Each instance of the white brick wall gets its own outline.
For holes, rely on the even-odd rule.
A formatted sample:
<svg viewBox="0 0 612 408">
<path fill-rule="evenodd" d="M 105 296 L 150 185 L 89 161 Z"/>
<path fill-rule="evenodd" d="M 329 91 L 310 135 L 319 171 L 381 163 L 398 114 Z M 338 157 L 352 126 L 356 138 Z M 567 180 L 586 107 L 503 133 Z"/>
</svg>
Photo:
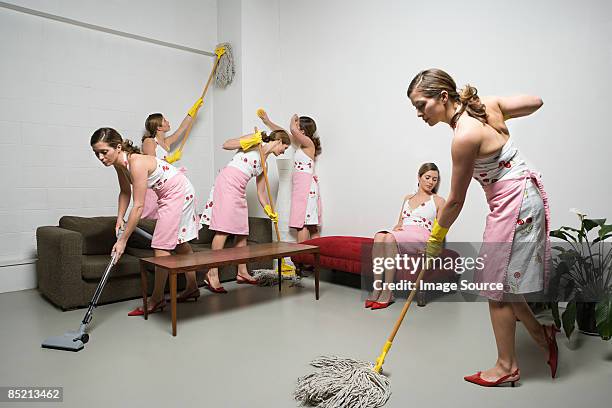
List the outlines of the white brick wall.
<svg viewBox="0 0 612 408">
<path fill-rule="evenodd" d="M 101 165 L 94 156 L 89 145 L 90 136 L 98 127 L 111 126 L 139 145 L 144 129 L 144 120 L 150 112 L 163 112 L 175 130 L 188 109 L 201 92 L 213 62 L 213 58 L 101 33 L 0 8 L 0 53 L 2 60 L 0 67 L 0 148 L 3 158 L 0 164 L 3 192 L 0 202 L 0 292 L 22 289 L 36 284 L 31 276 L 17 276 L 13 274 L 33 273 L 33 267 L 6 266 L 35 257 L 35 229 L 42 225 L 56 225 L 62 215 L 96 216 L 116 214 L 118 187 L 115 172 Z M 188 0 L 180 8 L 170 2 L 137 0 L 100 9 L 96 2 L 69 0 L 60 3 L 14 0 L 15 4 L 141 35 L 212 51 L 217 41 L 216 16 L 216 0 Z M 213 181 L 212 122 L 212 88 L 194 127 L 180 164 L 188 168 L 188 175 L 200 197 L 207 194 Z M 144 25 L 136 21 L 154 22 Z M 190 27 L 183 25 L 197 22 Z"/>
</svg>

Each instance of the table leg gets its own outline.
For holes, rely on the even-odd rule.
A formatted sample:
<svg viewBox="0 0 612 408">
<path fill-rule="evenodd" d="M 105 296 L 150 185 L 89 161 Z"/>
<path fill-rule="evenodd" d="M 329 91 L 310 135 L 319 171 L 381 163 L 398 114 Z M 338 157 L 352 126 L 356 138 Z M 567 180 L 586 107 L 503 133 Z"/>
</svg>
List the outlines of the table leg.
<svg viewBox="0 0 612 408">
<path fill-rule="evenodd" d="M 316 300 L 319 300 L 319 257 L 320 257 L 319 253 L 315 253 L 314 256 L 314 264 L 315 284 L 315 290 Z"/>
<path fill-rule="evenodd" d="M 279 286 L 279 292 L 281 291 L 282 283 L 282 258 L 281 258 L 277 260 L 278 262 L 278 277 L 279 283 L 278 288 Z"/>
<path fill-rule="evenodd" d="M 177 273 L 174 271 L 170 271 L 170 286 L 171 304 L 172 326 L 172 335 L 176 337 L 177 329 L 177 316 L 176 312 L 177 306 Z"/>
<path fill-rule="evenodd" d="M 140 264 L 141 281 L 141 285 L 143 301 L 143 305 L 144 317 L 146 321 L 148 319 L 148 315 L 147 310 L 148 312 L 147 297 L 148 299 L 147 290 L 148 286 L 147 277 L 147 271 L 145 265 L 145 263 L 141 261 Z"/>
</svg>

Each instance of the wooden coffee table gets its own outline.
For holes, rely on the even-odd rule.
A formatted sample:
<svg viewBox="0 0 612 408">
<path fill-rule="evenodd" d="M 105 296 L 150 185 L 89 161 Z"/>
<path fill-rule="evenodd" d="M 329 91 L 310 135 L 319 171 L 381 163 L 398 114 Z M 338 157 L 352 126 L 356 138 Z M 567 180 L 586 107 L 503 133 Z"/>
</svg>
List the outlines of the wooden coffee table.
<svg viewBox="0 0 612 408">
<path fill-rule="evenodd" d="M 281 264 L 282 258 L 294 255 L 310 253 L 314 255 L 315 299 L 319 300 L 319 248 L 316 246 L 282 242 L 274 243 L 255 244 L 237 248 L 227 248 L 193 253 L 193 254 L 143 258 L 140 261 L 141 278 L 143 302 L 144 318 L 148 320 L 147 289 L 147 277 L 146 264 L 152 265 L 158 268 L 167 270 L 169 274 L 172 318 L 172 335 L 176 336 L 177 319 L 176 315 L 177 301 L 177 275 L 188 272 L 234 264 L 246 263 L 265 260 L 278 259 L 279 293 L 282 285 Z"/>
</svg>

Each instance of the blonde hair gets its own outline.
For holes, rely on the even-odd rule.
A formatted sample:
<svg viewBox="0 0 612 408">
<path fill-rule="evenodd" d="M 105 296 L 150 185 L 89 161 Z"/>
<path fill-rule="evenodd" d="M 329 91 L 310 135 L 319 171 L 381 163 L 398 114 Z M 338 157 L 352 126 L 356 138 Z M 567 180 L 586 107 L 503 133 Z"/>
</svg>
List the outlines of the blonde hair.
<svg viewBox="0 0 612 408">
<path fill-rule="evenodd" d="M 407 92 L 408 98 L 415 91 L 420 91 L 426 98 L 439 98 L 443 91 L 447 92 L 451 100 L 460 104 L 460 108 L 451 119 L 451 126 L 454 126 L 461 115 L 465 112 L 486 125 L 488 116 L 486 112 L 486 108 L 478 96 L 476 88 L 468 84 L 461 91 L 457 92 L 457 87 L 455 82 L 451 76 L 443 70 L 432 68 L 420 72 L 414 77 L 409 86 Z"/>
</svg>

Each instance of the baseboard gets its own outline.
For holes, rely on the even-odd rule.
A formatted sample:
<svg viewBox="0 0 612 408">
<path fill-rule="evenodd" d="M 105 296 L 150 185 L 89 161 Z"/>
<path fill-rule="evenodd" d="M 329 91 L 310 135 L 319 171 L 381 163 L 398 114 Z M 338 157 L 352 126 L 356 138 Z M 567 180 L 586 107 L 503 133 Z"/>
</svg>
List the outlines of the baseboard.
<svg viewBox="0 0 612 408">
<path fill-rule="evenodd" d="M 10 292 L 36 288 L 37 286 L 35 263 L 25 263 L 27 264 L 12 265 L 0 267 L 0 293 Z"/>
</svg>

